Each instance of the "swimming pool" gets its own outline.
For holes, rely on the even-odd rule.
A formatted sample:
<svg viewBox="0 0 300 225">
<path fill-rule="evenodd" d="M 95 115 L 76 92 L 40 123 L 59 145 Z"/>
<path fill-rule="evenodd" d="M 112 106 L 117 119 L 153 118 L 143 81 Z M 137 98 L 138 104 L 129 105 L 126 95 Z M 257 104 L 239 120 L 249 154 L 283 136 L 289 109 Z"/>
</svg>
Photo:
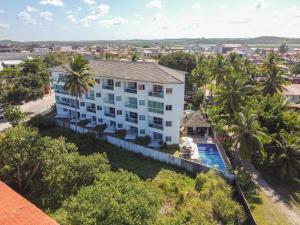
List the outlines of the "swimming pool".
<svg viewBox="0 0 300 225">
<path fill-rule="evenodd" d="M 217 148 L 216 144 L 199 144 L 197 145 L 200 158 L 200 163 L 208 166 L 216 168 L 223 171 L 226 171 L 226 166 Z"/>
</svg>

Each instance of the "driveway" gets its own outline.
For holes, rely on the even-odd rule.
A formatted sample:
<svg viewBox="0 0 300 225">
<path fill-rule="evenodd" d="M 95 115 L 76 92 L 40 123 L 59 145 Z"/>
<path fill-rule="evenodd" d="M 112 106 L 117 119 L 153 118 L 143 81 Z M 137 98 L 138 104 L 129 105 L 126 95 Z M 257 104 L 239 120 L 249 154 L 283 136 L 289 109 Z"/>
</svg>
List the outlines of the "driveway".
<svg viewBox="0 0 300 225">
<path fill-rule="evenodd" d="M 26 113 L 27 114 L 28 114 L 27 118 L 40 114 L 46 111 L 55 103 L 55 99 L 54 94 L 50 95 L 47 95 L 42 99 L 37 100 L 26 103 L 20 106 L 21 111 Z M 4 122 L 0 122 L 0 132 L 9 127 L 10 127 L 10 124 L 8 122 L 2 121 Z"/>
</svg>

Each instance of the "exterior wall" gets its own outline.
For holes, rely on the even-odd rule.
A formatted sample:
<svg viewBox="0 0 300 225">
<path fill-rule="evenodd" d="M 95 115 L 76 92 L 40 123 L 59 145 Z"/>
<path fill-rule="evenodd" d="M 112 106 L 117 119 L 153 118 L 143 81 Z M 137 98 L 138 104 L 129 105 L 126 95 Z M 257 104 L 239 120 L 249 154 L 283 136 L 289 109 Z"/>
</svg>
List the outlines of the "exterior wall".
<svg viewBox="0 0 300 225">
<path fill-rule="evenodd" d="M 183 113 L 184 101 L 184 83 L 180 84 L 163 84 L 163 98 L 159 97 L 149 96 L 149 92 L 153 91 L 153 83 L 146 83 L 137 81 L 137 89 L 136 93 L 130 93 L 123 91 L 128 81 L 114 79 L 114 90 L 103 89 L 103 84 L 107 78 L 101 78 L 96 77 L 95 80 L 100 79 L 100 84 L 97 83 L 93 88 L 94 98 L 87 98 L 86 95 L 81 96 L 78 103 L 80 105 L 78 111 L 79 119 L 89 119 L 96 124 L 106 123 L 108 126 L 115 124 L 117 129 L 128 129 L 135 128 L 138 132 L 138 136 L 142 136 L 149 135 L 153 140 L 154 136 L 154 133 L 160 134 L 162 140 L 168 144 L 179 144 L 179 137 L 180 119 Z M 57 107 L 57 114 L 64 115 L 69 115 L 75 118 L 75 97 L 69 95 L 63 90 L 58 91 L 55 89 L 56 85 L 64 85 L 64 82 L 58 80 L 60 72 L 52 71 L 52 79 L 55 92 Z M 163 104 L 163 114 L 155 112 L 150 112 L 148 108 L 148 101 L 155 101 Z M 149 127 L 149 121 L 154 117 L 162 119 L 162 126 L 156 127 Z M 137 113 L 137 121 L 127 121 L 126 116 L 126 112 Z M 129 97 L 136 98 L 137 100 L 137 108 L 132 108 L 127 105 Z M 109 108 L 111 107 L 115 109 L 115 117 L 113 118 L 105 115 L 105 110 Z M 87 104 L 95 104 L 95 112 L 91 112 L 87 111 Z M 107 102 L 108 94 L 114 94 L 114 102 Z M 63 98 L 71 99 L 73 107 L 69 104 L 64 102 L 61 104 Z M 166 111 L 166 105 L 172 105 L 172 111 Z M 166 91 L 167 88 L 172 88 L 172 93 L 167 95 Z M 139 90 L 138 85 L 144 85 L 146 90 Z M 122 115 L 117 115 L 117 110 L 122 110 Z M 120 82 L 121 86 L 117 87 L 115 82 Z M 101 93 L 101 97 L 97 97 L 97 93 Z M 144 117 L 145 119 L 141 120 L 140 116 Z M 138 104 L 143 101 L 144 105 Z M 168 125 L 172 126 L 165 126 L 168 120 Z M 100 106 L 103 110 L 98 110 Z"/>
</svg>

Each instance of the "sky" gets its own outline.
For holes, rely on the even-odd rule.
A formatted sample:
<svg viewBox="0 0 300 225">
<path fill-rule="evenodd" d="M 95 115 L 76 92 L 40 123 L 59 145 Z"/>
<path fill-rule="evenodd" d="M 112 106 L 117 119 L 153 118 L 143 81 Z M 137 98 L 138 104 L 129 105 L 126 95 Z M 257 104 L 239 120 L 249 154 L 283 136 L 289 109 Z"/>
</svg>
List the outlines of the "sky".
<svg viewBox="0 0 300 225">
<path fill-rule="evenodd" d="M 300 37 L 300 0 L 0 0 L 0 40 L 7 39 L 19 41 L 62 40 L 109 40 L 142 39 L 181 38 L 244 38 L 262 36 Z"/>
</svg>

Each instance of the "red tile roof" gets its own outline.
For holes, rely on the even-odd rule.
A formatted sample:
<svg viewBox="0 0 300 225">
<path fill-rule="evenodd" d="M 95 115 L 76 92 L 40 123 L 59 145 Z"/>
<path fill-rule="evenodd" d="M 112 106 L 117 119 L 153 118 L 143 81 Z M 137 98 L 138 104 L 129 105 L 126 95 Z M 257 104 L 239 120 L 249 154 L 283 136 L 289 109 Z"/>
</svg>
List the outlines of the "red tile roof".
<svg viewBox="0 0 300 225">
<path fill-rule="evenodd" d="M 58 223 L 52 219 L 33 204 L 17 193 L 4 183 L 0 181 L 0 225 L 58 225 Z"/>
</svg>

